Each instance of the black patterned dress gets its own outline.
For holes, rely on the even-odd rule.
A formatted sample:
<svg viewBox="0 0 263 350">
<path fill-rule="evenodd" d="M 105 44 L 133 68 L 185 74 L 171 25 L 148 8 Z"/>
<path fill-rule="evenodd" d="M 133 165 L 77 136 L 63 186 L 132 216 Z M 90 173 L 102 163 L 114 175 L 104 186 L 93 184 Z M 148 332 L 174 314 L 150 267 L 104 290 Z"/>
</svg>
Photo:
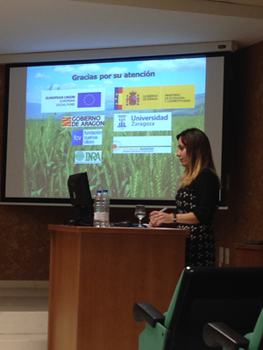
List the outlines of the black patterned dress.
<svg viewBox="0 0 263 350">
<path fill-rule="evenodd" d="M 179 214 L 193 212 L 199 221 L 199 224 L 178 224 L 178 228 L 190 230 L 190 234 L 186 238 L 186 257 L 185 266 L 215 266 L 215 242 L 212 227 L 212 222 L 218 205 L 219 195 L 219 185 L 217 176 L 210 169 L 203 169 L 200 173 L 190 185 L 184 188 L 179 189 L 176 195 L 175 201 L 176 205 L 176 214 Z"/>
</svg>

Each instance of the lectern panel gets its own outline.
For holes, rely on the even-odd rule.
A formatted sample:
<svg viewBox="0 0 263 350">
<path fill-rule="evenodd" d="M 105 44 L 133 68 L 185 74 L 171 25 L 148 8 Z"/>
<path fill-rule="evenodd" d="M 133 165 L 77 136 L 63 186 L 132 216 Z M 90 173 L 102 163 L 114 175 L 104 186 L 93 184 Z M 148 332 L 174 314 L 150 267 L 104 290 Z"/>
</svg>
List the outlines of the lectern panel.
<svg viewBox="0 0 263 350">
<path fill-rule="evenodd" d="M 177 282 L 185 263 L 185 236 L 189 232 L 185 230 L 169 229 L 106 228 L 90 228 L 55 226 L 50 225 L 51 235 L 51 264 L 48 350 L 55 350 L 59 349 L 68 350 L 81 350 L 85 348 L 97 350 L 111 349 L 120 350 L 135 350 L 138 346 L 138 336 L 145 325 L 134 322 L 132 314 L 133 304 L 139 301 L 147 301 L 155 305 L 160 311 L 165 312 L 168 307 Z"/>
</svg>

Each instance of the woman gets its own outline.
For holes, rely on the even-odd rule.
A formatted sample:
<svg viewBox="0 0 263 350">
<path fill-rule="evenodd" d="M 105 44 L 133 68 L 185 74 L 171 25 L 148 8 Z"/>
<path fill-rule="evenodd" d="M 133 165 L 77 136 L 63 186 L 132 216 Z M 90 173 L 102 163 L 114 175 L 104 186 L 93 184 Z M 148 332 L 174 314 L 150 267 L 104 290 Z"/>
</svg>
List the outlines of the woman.
<svg viewBox="0 0 263 350">
<path fill-rule="evenodd" d="M 186 266 L 215 266 L 215 244 L 212 227 L 213 218 L 217 208 L 219 196 L 220 180 L 216 173 L 211 150 L 210 143 L 205 133 L 198 129 L 192 128 L 184 131 L 177 135 L 178 145 L 178 150 L 177 154 L 181 163 L 185 170 L 181 178 L 180 186 L 175 199 L 176 209 L 175 213 L 170 214 L 164 212 L 154 211 L 150 213 L 150 226 L 159 226 L 164 223 L 171 223 L 176 222 L 181 229 L 189 229 L 191 234 L 186 237 Z"/>
</svg>

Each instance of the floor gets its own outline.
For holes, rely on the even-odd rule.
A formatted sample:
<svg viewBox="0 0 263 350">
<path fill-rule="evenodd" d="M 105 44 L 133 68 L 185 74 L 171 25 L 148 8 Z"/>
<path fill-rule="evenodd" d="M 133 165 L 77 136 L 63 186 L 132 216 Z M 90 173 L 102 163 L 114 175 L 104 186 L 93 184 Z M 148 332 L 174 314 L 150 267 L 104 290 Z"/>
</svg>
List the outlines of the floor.
<svg viewBox="0 0 263 350">
<path fill-rule="evenodd" d="M 0 346 L 1 350 L 47 350 L 48 306 L 48 297 L 49 291 L 47 282 L 15 281 L 0 281 Z"/>
</svg>

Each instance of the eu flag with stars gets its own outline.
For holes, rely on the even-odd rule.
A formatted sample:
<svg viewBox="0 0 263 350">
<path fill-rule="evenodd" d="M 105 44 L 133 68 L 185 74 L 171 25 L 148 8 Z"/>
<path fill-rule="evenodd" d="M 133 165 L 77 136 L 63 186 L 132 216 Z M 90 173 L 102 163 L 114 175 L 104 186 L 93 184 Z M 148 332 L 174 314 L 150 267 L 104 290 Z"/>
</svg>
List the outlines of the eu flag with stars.
<svg viewBox="0 0 263 350">
<path fill-rule="evenodd" d="M 90 108 L 96 107 L 100 107 L 101 105 L 101 92 L 88 92 L 84 93 L 78 93 L 78 108 L 87 108 L 92 107 Z"/>
</svg>

